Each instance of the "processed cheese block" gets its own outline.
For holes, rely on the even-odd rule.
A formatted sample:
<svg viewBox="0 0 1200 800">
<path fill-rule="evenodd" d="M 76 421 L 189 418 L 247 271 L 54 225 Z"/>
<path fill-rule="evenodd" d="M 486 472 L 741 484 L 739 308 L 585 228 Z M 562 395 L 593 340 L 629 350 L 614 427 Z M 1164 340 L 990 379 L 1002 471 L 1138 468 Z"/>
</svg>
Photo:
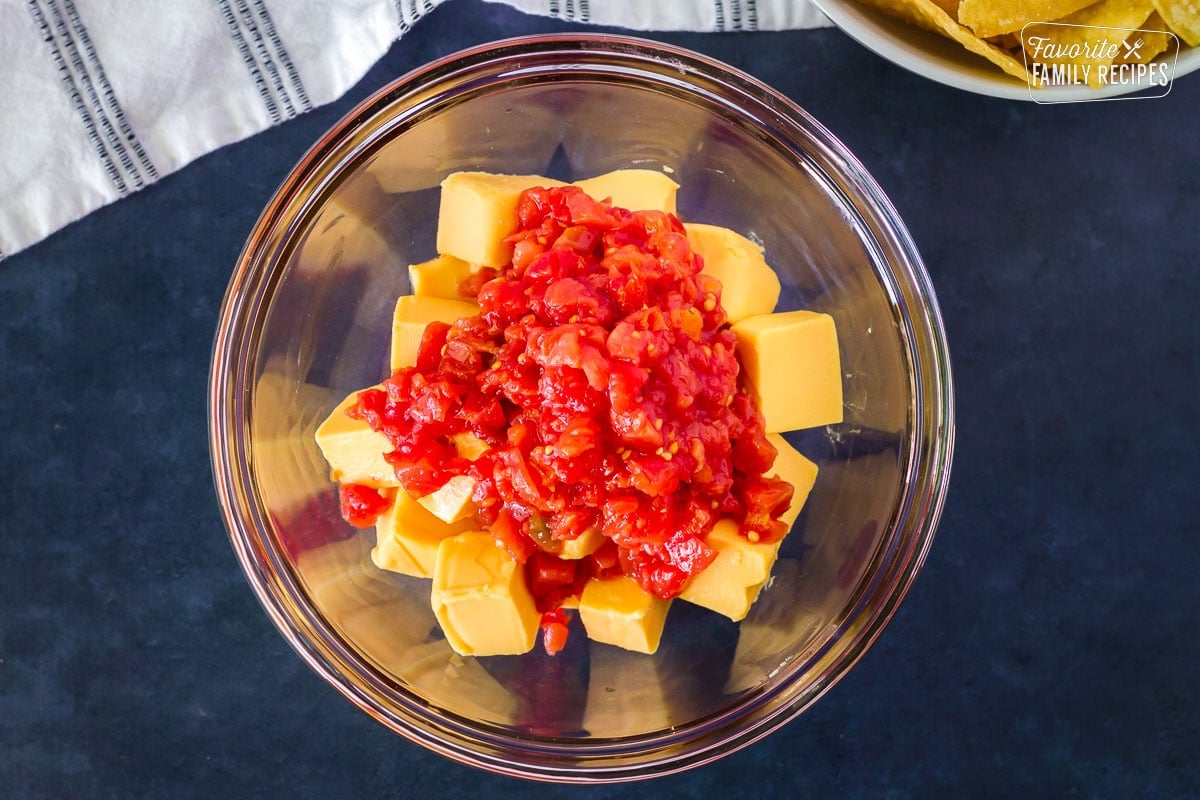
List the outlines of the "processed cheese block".
<svg viewBox="0 0 1200 800">
<path fill-rule="evenodd" d="M 441 487 L 435 491 L 418 499 L 417 502 L 439 520 L 449 524 L 455 523 L 470 517 L 475 513 L 476 507 L 471 498 L 475 487 L 475 480 L 465 475 L 459 475 L 451 478 Z"/>
<path fill-rule="evenodd" d="M 613 645 L 637 652 L 649 654 L 656 652 L 660 641 L 670 603 L 646 592 L 633 580 L 624 576 L 614 578 L 589 581 L 581 594 L 578 611 L 589 638 L 595 641 Z"/>
<path fill-rule="evenodd" d="M 472 531 L 445 538 L 440 544 L 436 555 L 431 596 L 433 609 L 448 642 L 460 655 L 508 655 L 528 652 L 533 647 L 540 622 L 540 617 L 525 581 L 524 570 L 488 532 Z"/>
<path fill-rule="evenodd" d="M 779 543 L 752 543 L 739 533 L 738 524 L 729 518 L 718 522 L 706 538 L 706 543 L 717 552 L 717 556 L 709 566 L 690 579 L 678 597 L 683 600 L 717 612 L 736 622 L 745 617 L 768 577 L 778 552 Z"/>
<path fill-rule="evenodd" d="M 471 461 L 475 461 L 491 448 L 485 441 L 469 432 L 461 432 L 448 436 L 450 442 L 455 449 L 458 455 Z"/>
<path fill-rule="evenodd" d="M 480 308 L 472 302 L 434 297 L 423 297 L 404 295 L 397 300 L 393 320 L 390 367 L 394 370 L 415 365 L 421 340 L 427 325 L 435 321 L 452 324 L 459 319 L 477 314 Z"/>
<path fill-rule="evenodd" d="M 573 184 L 596 200 L 611 199 L 612 205 L 634 211 L 649 210 L 663 211 L 672 214 L 676 214 L 676 194 L 680 185 L 661 172 L 641 169 L 626 169 L 611 172 L 585 180 L 577 181 Z"/>
<path fill-rule="evenodd" d="M 514 246 L 503 240 L 518 229 L 517 205 L 520 194 L 527 188 L 561 186 L 562 182 L 531 175 L 502 175 L 474 172 L 459 172 L 449 176 L 442 182 L 437 235 L 437 253 L 450 255 L 469 263 L 498 268 L 510 263 Z"/>
<path fill-rule="evenodd" d="M 408 267 L 413 296 L 463 300 L 464 296 L 459 291 L 459 285 L 473 273 L 470 264 L 452 256 L 440 255 L 432 259 Z"/>
<path fill-rule="evenodd" d="M 604 542 L 605 538 L 598 528 L 590 528 L 574 539 L 563 541 L 561 549 L 557 554 L 560 558 L 568 560 L 576 560 L 581 559 L 595 552 Z"/>
<path fill-rule="evenodd" d="M 781 432 L 839 423 L 843 420 L 842 377 L 836 330 L 831 316 L 811 311 L 791 311 L 750 317 L 731 326 L 738 339 L 738 353 L 765 420 L 766 432 Z"/>
<path fill-rule="evenodd" d="M 381 569 L 422 578 L 431 577 L 438 547 L 442 539 L 470 530 L 476 525 L 469 519 L 453 523 L 442 522 L 402 489 L 398 489 L 392 506 L 379 517 L 376 526 L 376 544 L 371 553 L 372 562 Z"/>
<path fill-rule="evenodd" d="M 721 303 L 731 324 L 751 316 L 772 313 L 782 290 L 778 276 L 765 261 L 762 248 L 751 240 L 727 228 L 707 224 L 686 223 L 685 227 L 691 247 L 704 258 L 703 273 L 719 280 L 722 284 Z"/>
<path fill-rule="evenodd" d="M 777 433 L 768 433 L 765 438 L 777 449 L 777 456 L 768 475 L 775 475 L 791 484 L 795 490 L 788 509 L 779 519 L 790 527 L 798 517 L 815 483 L 818 472 L 818 466 L 792 447 L 784 437 Z"/>
<path fill-rule="evenodd" d="M 338 482 L 361 484 L 378 488 L 399 486 L 393 467 L 384 459 L 384 454 L 393 450 L 392 446 L 383 434 L 372 430 L 365 421 L 354 419 L 346 415 L 345 411 L 356 403 L 359 392 L 353 392 L 341 402 L 318 428 L 315 434 L 316 441 L 330 467 L 332 479 Z"/>
</svg>

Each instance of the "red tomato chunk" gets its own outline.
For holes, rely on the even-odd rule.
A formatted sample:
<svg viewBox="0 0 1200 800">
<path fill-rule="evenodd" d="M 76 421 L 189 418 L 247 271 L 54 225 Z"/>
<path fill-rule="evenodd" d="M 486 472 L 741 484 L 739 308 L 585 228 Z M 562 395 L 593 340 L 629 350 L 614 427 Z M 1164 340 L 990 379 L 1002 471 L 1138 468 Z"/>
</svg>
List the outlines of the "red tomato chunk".
<svg viewBox="0 0 1200 800">
<path fill-rule="evenodd" d="M 791 485 L 766 475 L 777 454 L 765 437 L 762 416 L 740 383 L 734 338 L 720 303 L 721 285 L 703 273 L 678 218 L 659 211 L 631 212 L 594 199 L 570 186 L 527 190 L 520 198 L 512 264 L 501 270 L 486 270 L 463 285 L 477 295 L 482 313 L 449 325 L 434 322 L 426 328 L 415 367 L 398 370 L 378 389 L 364 391 L 351 413 L 385 434 L 395 449 L 387 457 L 404 489 L 420 498 L 460 473 L 475 478 L 479 518 L 525 567 L 541 612 L 551 611 L 592 577 L 624 573 L 654 595 L 668 600 L 716 556 L 704 539 L 718 518 L 734 518 L 749 538 L 770 542 L 783 537 L 787 527 L 777 519 L 791 501 Z M 573 562 L 553 555 L 589 529 L 598 529 L 607 540 L 597 552 Z M 448 436 L 469 431 L 491 447 L 473 463 L 458 455 Z"/>
<path fill-rule="evenodd" d="M 547 654 L 553 656 L 562 650 L 567 643 L 569 631 L 568 625 L 570 618 L 569 614 L 563 608 L 557 608 L 543 614 L 540 624 L 543 646 Z"/>
<path fill-rule="evenodd" d="M 359 484 L 344 484 L 339 487 L 339 497 L 342 515 L 345 520 L 356 527 L 362 528 L 369 527 L 375 524 L 379 516 L 389 508 L 392 502 L 373 488 Z"/>
</svg>

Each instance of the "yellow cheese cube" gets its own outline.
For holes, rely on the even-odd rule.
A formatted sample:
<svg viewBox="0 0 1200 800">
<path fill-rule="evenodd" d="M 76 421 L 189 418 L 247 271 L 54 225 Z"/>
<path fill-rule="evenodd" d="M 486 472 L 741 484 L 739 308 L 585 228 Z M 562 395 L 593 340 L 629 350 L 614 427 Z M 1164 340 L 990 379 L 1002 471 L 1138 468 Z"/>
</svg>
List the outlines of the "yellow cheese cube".
<svg viewBox="0 0 1200 800">
<path fill-rule="evenodd" d="M 750 317 L 731 326 L 738 339 L 738 354 L 764 417 L 767 432 L 779 432 L 834 424 L 843 421 L 842 376 L 836 330 L 830 315 L 807 311 L 791 311 Z"/>
<path fill-rule="evenodd" d="M 359 392 L 354 392 L 341 402 L 317 429 L 315 439 L 330 467 L 332 480 L 344 483 L 357 483 L 378 488 L 399 486 L 394 470 L 384 458 L 384 454 L 393 450 L 392 446 L 383 434 L 372 430 L 366 422 L 351 418 L 344 412 L 356 403 Z"/>
<path fill-rule="evenodd" d="M 751 316 L 772 313 L 781 293 L 781 281 L 764 259 L 762 248 L 751 240 L 727 228 L 706 224 L 686 223 L 685 227 L 691 247 L 704 258 L 703 273 L 720 281 L 722 285 L 721 302 L 731 324 Z"/>
<path fill-rule="evenodd" d="M 589 581 L 582 592 L 578 610 L 588 636 L 592 640 L 647 654 L 656 652 L 660 641 L 670 603 L 646 592 L 633 580 L 623 575 L 615 578 Z"/>
<path fill-rule="evenodd" d="M 435 321 L 452 324 L 460 318 L 472 316 L 478 313 L 479 307 L 472 302 L 434 297 L 422 297 L 406 295 L 399 298 L 396 305 L 393 320 L 390 366 L 392 370 L 414 366 L 422 337 L 428 324 Z"/>
<path fill-rule="evenodd" d="M 790 527 L 799 515 L 815 483 L 818 472 L 818 466 L 790 445 L 784 437 L 777 433 L 768 433 L 766 438 L 778 451 L 774 464 L 767 474 L 775 475 L 791 484 L 795 490 L 788 510 L 779 518 Z"/>
<path fill-rule="evenodd" d="M 465 298 L 459 291 L 459 285 L 473 273 L 470 264 L 452 256 L 440 255 L 432 259 L 408 267 L 413 294 L 417 296 L 460 300 Z"/>
<path fill-rule="evenodd" d="M 454 446 L 458 455 L 471 461 L 475 461 L 491 448 L 484 440 L 469 432 L 461 432 L 449 436 L 450 443 Z"/>
<path fill-rule="evenodd" d="M 449 524 L 455 523 L 470 517 L 475 513 L 476 507 L 471 497 L 475 487 L 475 480 L 465 475 L 458 475 L 451 478 L 441 487 L 435 491 L 418 499 L 420 505 L 438 519 Z"/>
<path fill-rule="evenodd" d="M 735 521 L 726 519 L 718 522 L 706 538 L 707 544 L 717 551 L 717 556 L 708 567 L 690 579 L 679 596 L 681 599 L 717 612 L 736 622 L 745 617 L 769 575 L 779 549 L 779 543 L 752 543 L 742 536 Z"/>
<path fill-rule="evenodd" d="M 595 552 L 605 540 L 604 535 L 597 528 L 590 528 L 574 539 L 563 541 L 561 549 L 557 554 L 560 558 L 568 560 L 576 560 L 581 559 Z"/>
<path fill-rule="evenodd" d="M 379 517 L 376 526 L 377 542 L 370 555 L 374 564 L 382 569 L 422 578 L 431 578 L 438 546 L 443 539 L 472 529 L 477 526 L 469 519 L 451 523 L 442 522 L 401 488 L 396 493 L 392 506 Z"/>
<path fill-rule="evenodd" d="M 680 185 L 661 172 L 641 169 L 626 169 L 611 172 L 585 180 L 577 181 L 573 184 L 596 200 L 610 199 L 614 206 L 636 211 L 645 210 L 656 210 L 676 214 L 676 194 Z"/>
<path fill-rule="evenodd" d="M 442 182 L 436 245 L 438 254 L 454 256 L 469 263 L 499 268 L 511 262 L 513 246 L 502 241 L 517 230 L 517 204 L 521 192 L 528 188 L 564 185 L 560 182 L 539 176 L 525 175 L 503 175 L 475 172 L 459 172 L 449 176 Z"/>
<path fill-rule="evenodd" d="M 488 532 L 472 531 L 446 538 L 440 544 L 436 555 L 431 596 L 433 609 L 447 640 L 455 651 L 463 655 L 497 655 L 526 653 L 533 647 L 541 619 L 525 581 L 524 570 Z"/>
</svg>

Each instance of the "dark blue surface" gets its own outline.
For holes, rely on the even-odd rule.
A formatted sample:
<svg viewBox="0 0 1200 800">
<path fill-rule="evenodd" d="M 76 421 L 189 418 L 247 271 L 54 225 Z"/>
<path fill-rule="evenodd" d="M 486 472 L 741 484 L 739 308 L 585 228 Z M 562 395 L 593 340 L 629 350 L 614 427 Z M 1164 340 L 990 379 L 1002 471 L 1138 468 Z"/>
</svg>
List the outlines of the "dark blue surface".
<svg viewBox="0 0 1200 800">
<path fill-rule="evenodd" d="M 310 143 L 354 104 L 396 75 L 466 45 L 515 34 L 566 29 L 501 7 L 455 0 L 419 24 L 344 100 L 209 156 L 0 264 L 0 793 L 18 797 L 329 797 L 373 795 L 514 798 L 532 794 L 567 797 L 1200 797 L 1200 460 L 1197 450 L 1200 343 L 1200 74 L 1180 80 L 1166 99 L 1042 107 L 969 95 L 917 78 L 868 53 L 837 31 L 658 36 L 738 66 L 788 94 L 845 141 L 884 187 L 910 226 L 939 293 L 957 373 L 959 444 L 946 514 L 927 565 L 889 629 L 855 669 L 809 712 L 763 742 L 702 769 L 639 786 L 556 789 L 488 775 L 430 754 L 379 726 L 327 687 L 285 644 L 255 601 L 229 547 L 211 486 L 205 423 L 207 364 L 220 300 L 241 244 L 271 192 Z"/>
</svg>

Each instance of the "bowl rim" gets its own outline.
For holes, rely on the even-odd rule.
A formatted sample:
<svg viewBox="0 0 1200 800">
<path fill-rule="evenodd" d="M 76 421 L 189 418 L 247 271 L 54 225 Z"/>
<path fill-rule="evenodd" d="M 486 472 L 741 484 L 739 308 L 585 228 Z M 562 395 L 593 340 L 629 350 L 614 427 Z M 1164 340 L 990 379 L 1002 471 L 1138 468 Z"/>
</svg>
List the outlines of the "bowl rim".
<svg viewBox="0 0 1200 800">
<path fill-rule="evenodd" d="M 923 564 L 944 506 L 955 439 L 953 385 L 945 334 L 932 284 L 909 232 L 880 187 L 843 144 L 791 100 L 743 72 L 693 51 L 636 37 L 586 33 L 515 37 L 464 49 L 417 68 L 374 92 L 323 134 L 285 178 L 256 223 L 237 262 L 221 307 L 209 379 L 209 433 L 214 482 L 226 529 L 248 581 L 279 631 L 311 668 L 360 709 L 404 737 L 452 759 L 506 775 L 548 781 L 578 783 L 627 781 L 677 772 L 707 763 L 761 739 L 808 708 L 850 670 L 882 632 Z M 358 126 L 406 102 L 409 115 L 438 87 L 489 67 L 527 76 L 548 68 L 540 59 L 579 75 L 584 57 L 616 60 L 694 95 L 698 82 L 718 80 L 756 126 L 809 145 L 831 186 L 856 213 L 888 265 L 905 271 L 905 285 L 890 286 L 894 302 L 910 311 L 904 343 L 916 381 L 909 387 L 915 415 L 925 414 L 925 400 L 933 411 L 928 434 L 908 447 L 904 493 L 893 522 L 887 564 L 861 591 L 845 618 L 863 622 L 848 642 L 834 635 L 805 663 L 815 664 L 843 645 L 818 679 L 802 687 L 785 681 L 724 712 L 665 733 L 567 745 L 534 737 L 519 740 L 523 762 L 514 762 L 512 735 L 494 735 L 450 714 L 430 719 L 430 709 L 414 698 L 391 697 L 408 716 L 402 720 L 377 696 L 381 688 L 352 649 L 325 626 L 283 557 L 260 538 L 270 524 L 256 500 L 248 450 L 252 375 L 245 374 L 258 349 L 254 321 L 262 316 L 286 263 L 280 250 L 351 158 Z M 301 187 L 311 190 L 299 202 L 294 198 Z M 905 539 L 895 530 L 901 521 L 907 525 Z M 914 365 L 928 362 L 934 370 L 921 372 Z M 914 474 L 925 491 L 911 490 Z M 381 122 L 375 136 L 397 121 Z"/>
<path fill-rule="evenodd" d="M 855 0 L 811 0 L 821 12 L 842 32 L 879 56 L 913 73 L 951 87 L 986 96 L 1042 104 L 1052 104 L 1123 99 L 1156 99 L 1169 93 L 1176 80 L 1200 68 L 1200 48 L 1181 48 L 1177 55 L 1170 85 L 1164 94 L 1141 98 L 1128 98 L 1124 96 L 1144 89 L 1111 85 L 1096 89 L 1085 86 L 1060 86 L 1033 90 L 1017 78 L 1007 75 L 997 66 L 961 48 L 961 52 L 952 48 L 953 57 L 931 52 L 919 43 L 923 37 L 936 37 L 936 41 L 953 44 L 949 39 L 887 16 L 882 12 Z M 912 33 L 914 41 L 897 35 L 892 28 L 901 26 Z"/>
</svg>

